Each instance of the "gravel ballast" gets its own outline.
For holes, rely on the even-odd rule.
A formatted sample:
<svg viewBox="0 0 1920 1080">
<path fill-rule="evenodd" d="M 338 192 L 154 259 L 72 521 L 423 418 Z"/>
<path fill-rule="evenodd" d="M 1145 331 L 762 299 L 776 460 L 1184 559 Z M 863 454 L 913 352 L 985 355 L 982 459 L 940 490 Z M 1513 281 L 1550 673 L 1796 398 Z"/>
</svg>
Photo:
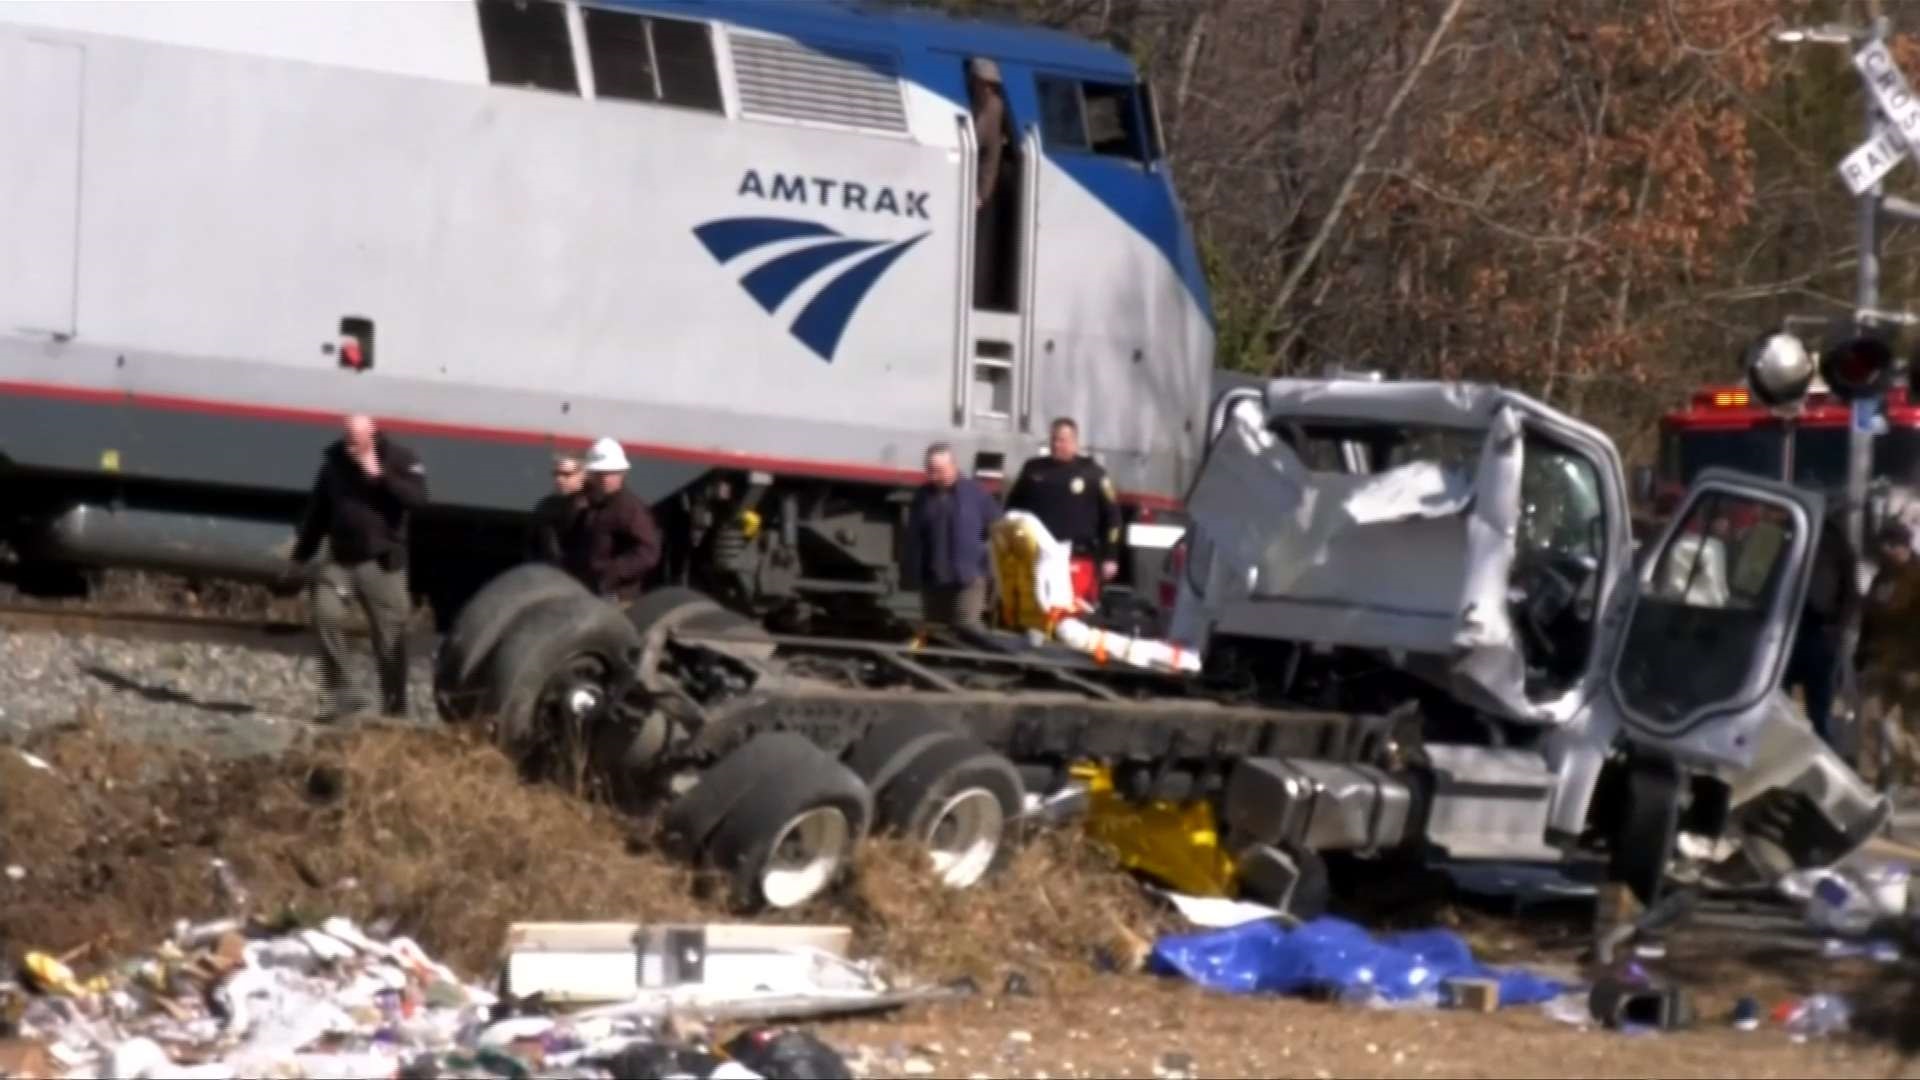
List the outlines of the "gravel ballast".
<svg viewBox="0 0 1920 1080">
<path fill-rule="evenodd" d="M 313 648 L 252 648 L 227 644 L 132 639 L 88 634 L 19 630 L 0 626 L 0 737 L 17 740 L 34 731 L 75 721 L 89 714 L 114 733 L 141 741 L 188 742 L 214 753 L 274 752 L 286 746 L 312 725 L 318 711 Z M 431 657 L 415 651 L 410 657 L 413 721 L 426 724 L 431 718 Z M 371 687 L 370 661 L 363 659 L 361 686 Z"/>
</svg>

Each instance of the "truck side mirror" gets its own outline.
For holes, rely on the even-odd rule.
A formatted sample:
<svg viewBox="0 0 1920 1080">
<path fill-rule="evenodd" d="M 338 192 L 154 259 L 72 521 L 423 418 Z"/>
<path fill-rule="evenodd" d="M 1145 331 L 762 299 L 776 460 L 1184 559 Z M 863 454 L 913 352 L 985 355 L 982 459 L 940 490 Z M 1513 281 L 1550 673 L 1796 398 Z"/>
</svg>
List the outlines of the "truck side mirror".
<svg viewBox="0 0 1920 1080">
<path fill-rule="evenodd" d="M 1654 471 L 1652 466 L 1643 464 L 1634 467 L 1631 472 L 1631 497 L 1634 502 L 1641 505 L 1649 505 L 1654 499 Z"/>
</svg>

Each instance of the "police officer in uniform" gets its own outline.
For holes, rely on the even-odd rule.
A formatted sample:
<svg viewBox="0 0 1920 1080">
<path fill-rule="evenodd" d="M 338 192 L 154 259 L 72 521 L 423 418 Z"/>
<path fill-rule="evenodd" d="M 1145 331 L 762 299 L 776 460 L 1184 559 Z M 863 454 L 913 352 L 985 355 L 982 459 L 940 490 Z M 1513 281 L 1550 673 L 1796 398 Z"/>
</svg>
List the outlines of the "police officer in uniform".
<svg viewBox="0 0 1920 1080">
<path fill-rule="evenodd" d="M 1079 455 L 1079 431 L 1074 420 L 1062 417 L 1051 423 L 1049 455 L 1028 460 L 1008 495 L 1007 509 L 1031 512 L 1057 540 L 1072 544 L 1075 565 L 1074 580 L 1076 594 L 1091 603 L 1098 602 L 1101 583 L 1116 577 L 1121 543 L 1121 515 L 1114 486 L 1103 468 L 1089 457 Z"/>
</svg>

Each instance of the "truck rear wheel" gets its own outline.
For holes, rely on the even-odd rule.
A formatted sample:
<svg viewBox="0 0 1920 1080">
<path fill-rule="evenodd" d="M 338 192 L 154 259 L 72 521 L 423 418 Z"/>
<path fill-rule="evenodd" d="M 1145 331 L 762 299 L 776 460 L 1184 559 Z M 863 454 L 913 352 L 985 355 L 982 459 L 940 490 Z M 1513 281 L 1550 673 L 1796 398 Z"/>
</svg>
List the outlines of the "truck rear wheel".
<svg viewBox="0 0 1920 1080">
<path fill-rule="evenodd" d="M 704 844 L 706 863 L 726 874 L 733 905 L 747 911 L 794 908 L 813 900 L 838 882 L 851 866 L 855 850 L 866 834 L 873 815 L 872 797 L 860 779 L 840 763 L 795 735 L 776 733 L 755 740 L 790 739 L 800 744 L 768 755 L 765 761 L 790 766 L 753 776 Z"/>
<path fill-rule="evenodd" d="M 876 795 L 876 825 L 913 839 L 925 848 L 937 877 L 950 888 L 971 888 L 1005 866 L 1012 853 L 1013 824 L 1024 810 L 1025 792 L 1019 773 L 1007 759 L 968 736 L 942 732 L 921 745 Z"/>
<path fill-rule="evenodd" d="M 627 609 L 627 617 L 640 638 L 640 651 L 635 673 L 637 681 L 644 686 L 656 688 L 664 643 L 667 636 L 677 630 L 750 638 L 765 637 L 765 631 L 751 619 L 727 608 L 697 590 L 681 586 L 670 586 L 645 593 Z"/>
<path fill-rule="evenodd" d="M 487 658 L 482 683 L 486 692 L 485 714 L 492 720 L 496 740 L 511 751 L 524 752 L 536 739 L 559 731 L 603 708 L 615 690 L 624 664 L 639 644 L 636 633 L 619 609 L 583 592 L 576 595 L 552 597 L 524 611 Z"/>
<path fill-rule="evenodd" d="M 908 716 L 873 723 L 850 748 L 844 758 L 847 765 L 877 795 L 927 747 L 942 739 L 959 733 L 956 727 L 937 721 L 925 721 Z"/>
<path fill-rule="evenodd" d="M 434 677 L 435 698 L 443 719 L 452 722 L 471 720 L 486 701 L 485 692 L 472 681 L 501 638 L 520 615 L 543 601 L 570 595 L 588 596 L 584 587 L 567 573 L 546 564 L 530 563 L 513 568 L 489 581 L 459 611 L 436 657 Z"/>
<path fill-rule="evenodd" d="M 807 739 L 789 732 L 775 732 L 757 736 L 727 754 L 701 773 L 696 784 L 669 804 L 663 816 L 661 834 L 666 850 L 686 859 L 698 859 L 716 830 L 748 792 L 771 779 L 799 774 L 819 751 Z"/>
</svg>

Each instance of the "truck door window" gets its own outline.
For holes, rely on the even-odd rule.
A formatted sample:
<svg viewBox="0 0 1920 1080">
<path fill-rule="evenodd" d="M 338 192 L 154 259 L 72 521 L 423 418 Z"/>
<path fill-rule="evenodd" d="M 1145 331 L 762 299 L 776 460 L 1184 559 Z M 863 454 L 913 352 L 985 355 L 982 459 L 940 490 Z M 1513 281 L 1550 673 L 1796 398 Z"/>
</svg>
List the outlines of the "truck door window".
<svg viewBox="0 0 1920 1080">
<path fill-rule="evenodd" d="M 1608 529 L 1599 469 L 1589 458 L 1529 430 L 1523 449 L 1519 516 L 1512 572 L 1512 611 L 1528 668 L 1528 695 L 1540 701 L 1571 689 L 1589 669 L 1595 639 L 1595 618 Z"/>
<path fill-rule="evenodd" d="M 1618 685 L 1626 706 L 1658 723 L 1673 723 L 1706 705 L 1738 695 L 1785 584 L 1799 526 L 1791 509 L 1750 495 L 1712 491 L 1697 499 L 1653 564 L 1652 576 L 1635 607 L 1623 646 Z"/>
</svg>

